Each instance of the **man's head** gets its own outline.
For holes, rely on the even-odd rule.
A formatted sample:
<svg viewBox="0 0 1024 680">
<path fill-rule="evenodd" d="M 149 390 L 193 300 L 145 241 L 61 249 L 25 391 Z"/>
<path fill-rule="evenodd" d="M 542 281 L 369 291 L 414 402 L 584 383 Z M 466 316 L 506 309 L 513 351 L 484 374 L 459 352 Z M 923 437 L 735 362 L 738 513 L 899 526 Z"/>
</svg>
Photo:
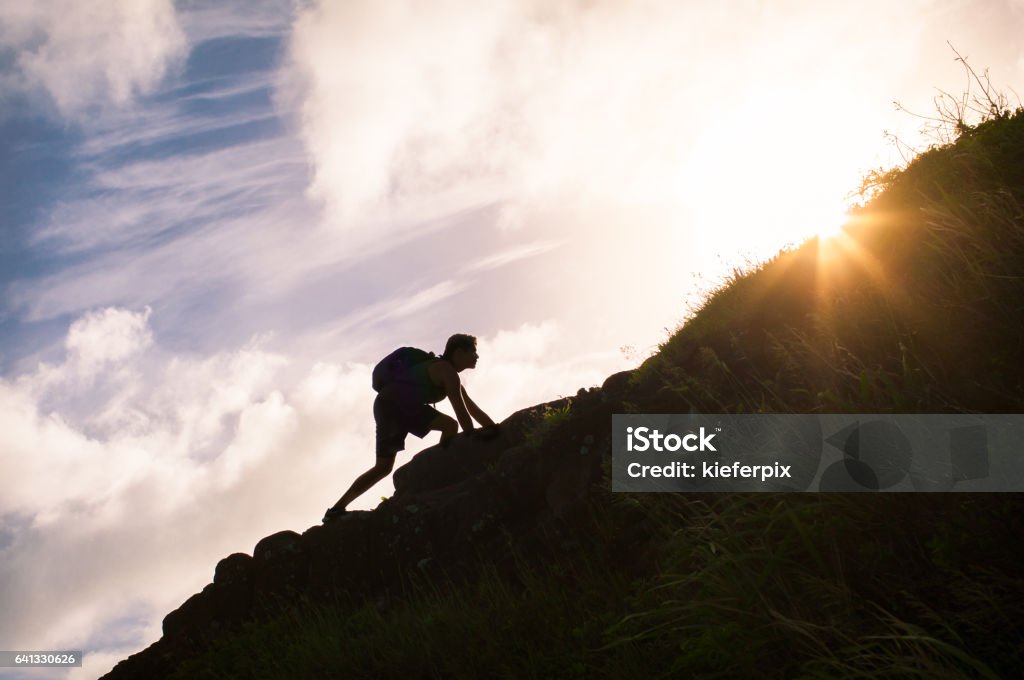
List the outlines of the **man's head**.
<svg viewBox="0 0 1024 680">
<path fill-rule="evenodd" d="M 466 334 L 454 334 L 448 338 L 442 357 L 454 366 L 458 372 L 466 368 L 474 368 L 477 362 L 478 356 L 476 348 L 477 340 L 474 336 Z"/>
</svg>

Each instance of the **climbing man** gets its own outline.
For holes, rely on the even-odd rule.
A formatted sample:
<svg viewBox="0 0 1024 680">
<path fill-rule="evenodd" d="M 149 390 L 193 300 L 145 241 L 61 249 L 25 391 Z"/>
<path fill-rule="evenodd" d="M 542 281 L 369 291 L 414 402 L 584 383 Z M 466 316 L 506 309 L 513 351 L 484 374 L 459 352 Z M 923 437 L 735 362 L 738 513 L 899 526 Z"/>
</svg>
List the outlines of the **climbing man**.
<svg viewBox="0 0 1024 680">
<path fill-rule="evenodd" d="M 413 348 L 400 348 L 383 359 L 373 370 L 373 386 L 378 393 L 373 405 L 376 428 L 376 465 L 357 478 L 335 505 L 328 509 L 323 519 L 325 523 L 346 513 L 349 504 L 392 471 L 397 453 L 405 448 L 406 435 L 410 433 L 422 438 L 434 429 L 441 432 L 440 444 L 445 445 L 457 434 L 460 424 L 466 433 L 474 430 L 474 418 L 482 427 L 486 436 L 496 434 L 496 424 L 470 398 L 460 380 L 459 373 L 477 365 L 476 337 L 465 334 L 454 334 L 448 340 L 441 357 Z M 455 411 L 456 419 L 441 413 L 431 406 L 447 397 Z"/>
</svg>

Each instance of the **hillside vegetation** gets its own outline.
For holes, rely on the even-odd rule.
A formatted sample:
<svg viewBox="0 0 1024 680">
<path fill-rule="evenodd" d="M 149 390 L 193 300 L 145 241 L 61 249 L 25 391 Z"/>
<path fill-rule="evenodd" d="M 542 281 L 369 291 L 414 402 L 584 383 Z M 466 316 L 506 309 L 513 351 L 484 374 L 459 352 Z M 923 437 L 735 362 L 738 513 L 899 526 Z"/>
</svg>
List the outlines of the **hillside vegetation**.
<svg viewBox="0 0 1024 680">
<path fill-rule="evenodd" d="M 660 349 L 629 376 L 615 376 L 602 388 L 536 411 L 515 451 L 543 460 L 588 441 L 605 456 L 581 503 L 551 519 L 552 535 L 525 541 L 508 519 L 492 535 L 508 549 L 465 553 L 460 579 L 408 575 L 386 595 L 309 597 L 208 642 L 168 671 L 180 678 L 402 677 L 615 678 L 625 677 L 976 678 L 1020 677 L 1024 664 L 1024 512 L 1018 494 L 612 494 L 608 477 L 609 412 L 1007 413 L 1024 411 L 1024 115 L 1017 110 L 959 130 L 956 142 L 924 153 L 903 169 L 875 176 L 875 194 L 853 217 L 845 234 L 825 243 L 812 240 L 728 281 Z M 493 468 L 474 476 L 474 484 L 500 483 Z"/>
</svg>

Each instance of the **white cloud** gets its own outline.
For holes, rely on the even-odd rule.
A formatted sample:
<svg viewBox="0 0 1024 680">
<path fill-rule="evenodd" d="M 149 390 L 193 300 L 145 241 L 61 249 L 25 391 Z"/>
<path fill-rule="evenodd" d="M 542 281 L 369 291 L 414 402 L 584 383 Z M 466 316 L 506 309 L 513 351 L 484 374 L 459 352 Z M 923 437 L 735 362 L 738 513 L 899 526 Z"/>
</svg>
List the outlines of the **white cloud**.
<svg viewBox="0 0 1024 680">
<path fill-rule="evenodd" d="M 38 0 L 33 2 L 5 3 L 0 24 L 0 45 L 16 52 L 22 89 L 31 90 L 40 88 L 49 94 L 61 115 L 72 120 L 83 120 L 91 109 L 127 105 L 135 95 L 150 92 L 172 64 L 184 55 L 185 40 L 170 0 L 105 0 L 84 3 L 71 0 Z"/>
<path fill-rule="evenodd" d="M 297 367 L 299 379 L 290 376 L 288 358 L 263 350 L 258 339 L 244 348 L 203 358 L 168 355 L 152 337 L 149 310 L 106 309 L 81 317 L 68 329 L 66 360 L 0 382 L 0 426 L 5 434 L 0 450 L 0 532 L 9 539 L 0 544 L 0 598 L 5 602 L 0 638 L 16 646 L 65 648 L 116 643 L 103 641 L 126 611 L 138 611 L 139 621 L 124 633 L 114 658 L 134 651 L 143 633 L 151 643 L 160 618 L 208 581 L 217 560 L 233 551 L 250 551 L 259 538 L 289 525 L 300 530 L 312 524 L 359 471 L 372 447 L 369 370 L 365 365 Z M 91 369 L 94 381 L 76 380 L 83 361 Z"/>
<path fill-rule="evenodd" d="M 534 361 L 542 357 L 545 350 L 552 344 L 557 334 L 557 325 L 552 320 L 539 324 L 525 324 L 515 331 L 501 331 L 492 339 L 487 340 L 482 343 L 480 349 L 483 354 L 489 354 L 494 355 L 492 361 L 498 365 L 510 362 Z"/>
<path fill-rule="evenodd" d="M 300 98 L 308 148 L 316 160 L 316 174 L 311 191 L 318 198 L 327 201 L 339 219 L 346 220 L 392 196 L 406 196 L 423 191 L 443 192 L 487 173 L 487 168 L 502 161 L 471 153 L 472 145 L 487 131 L 470 129 L 493 105 L 489 55 L 509 8 L 507 3 L 468 4 L 451 2 L 417 5 L 399 2 L 323 3 L 304 12 L 296 22 L 291 40 L 294 74 L 285 80 L 305 83 L 306 89 L 291 87 L 291 97 Z M 405 165 L 408 171 L 399 175 L 391 172 L 396 165 Z"/>
<path fill-rule="evenodd" d="M 77 366 L 80 372 L 89 376 L 93 375 L 106 364 L 123 360 L 143 350 L 152 343 L 152 336 L 148 327 L 148 321 L 151 311 L 148 307 L 140 314 L 114 308 L 108 308 L 101 311 L 92 313 L 72 323 L 65 344 L 70 358 Z"/>
</svg>

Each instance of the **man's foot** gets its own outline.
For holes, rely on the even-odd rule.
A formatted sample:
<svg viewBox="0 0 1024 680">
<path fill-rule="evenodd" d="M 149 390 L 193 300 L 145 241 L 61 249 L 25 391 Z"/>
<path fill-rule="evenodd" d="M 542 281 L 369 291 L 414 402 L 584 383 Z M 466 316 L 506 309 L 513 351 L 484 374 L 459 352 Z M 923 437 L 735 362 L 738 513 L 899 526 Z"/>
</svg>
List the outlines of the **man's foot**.
<svg viewBox="0 0 1024 680">
<path fill-rule="evenodd" d="M 321 522 L 325 524 L 331 521 L 339 518 L 347 514 L 347 510 L 343 508 L 339 508 L 331 507 L 326 512 Z"/>
</svg>

